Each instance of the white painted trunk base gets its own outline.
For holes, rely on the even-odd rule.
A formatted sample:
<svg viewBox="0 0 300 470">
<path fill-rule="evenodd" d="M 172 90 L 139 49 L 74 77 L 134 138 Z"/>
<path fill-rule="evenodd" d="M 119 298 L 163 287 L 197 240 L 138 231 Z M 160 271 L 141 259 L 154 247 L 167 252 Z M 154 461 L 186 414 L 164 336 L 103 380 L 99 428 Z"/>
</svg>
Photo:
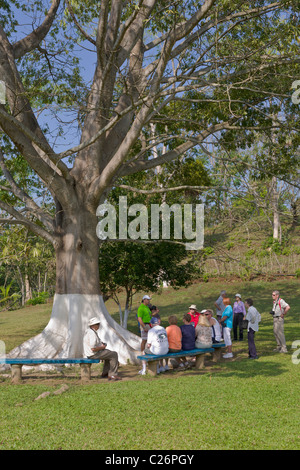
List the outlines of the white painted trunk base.
<svg viewBox="0 0 300 470">
<path fill-rule="evenodd" d="M 100 328 L 98 333 L 102 341 L 107 343 L 107 348 L 117 352 L 119 356 L 119 363 L 124 364 L 129 362 L 137 365 L 140 361 L 136 358 L 140 353 L 141 338 L 136 335 L 123 328 L 111 318 L 108 312 L 102 297 L 97 295 L 69 294 L 60 295 L 55 293 L 51 317 L 48 324 L 41 333 L 20 345 L 10 352 L 7 356 L 12 358 L 19 357 L 37 358 L 41 357 L 52 358 L 70 358 L 83 357 L 83 336 L 88 326 L 88 320 L 96 315 L 100 320 Z"/>
</svg>

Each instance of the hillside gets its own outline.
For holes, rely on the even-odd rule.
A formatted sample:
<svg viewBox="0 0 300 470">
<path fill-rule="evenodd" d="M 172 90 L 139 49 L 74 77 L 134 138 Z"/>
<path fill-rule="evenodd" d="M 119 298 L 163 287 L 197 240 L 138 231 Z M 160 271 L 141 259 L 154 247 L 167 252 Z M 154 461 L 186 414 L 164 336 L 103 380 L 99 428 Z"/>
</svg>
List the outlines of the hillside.
<svg viewBox="0 0 300 470">
<path fill-rule="evenodd" d="M 257 217 L 232 227 L 225 224 L 221 224 L 213 228 L 209 228 L 205 230 L 205 240 L 204 244 L 205 258 L 203 262 L 204 279 L 215 277 L 232 276 L 244 279 L 249 279 L 261 276 L 295 276 L 300 270 L 300 226 L 292 226 L 289 220 L 282 220 L 282 243 L 274 242 L 272 235 L 272 229 L 270 224 L 265 218 Z"/>
</svg>

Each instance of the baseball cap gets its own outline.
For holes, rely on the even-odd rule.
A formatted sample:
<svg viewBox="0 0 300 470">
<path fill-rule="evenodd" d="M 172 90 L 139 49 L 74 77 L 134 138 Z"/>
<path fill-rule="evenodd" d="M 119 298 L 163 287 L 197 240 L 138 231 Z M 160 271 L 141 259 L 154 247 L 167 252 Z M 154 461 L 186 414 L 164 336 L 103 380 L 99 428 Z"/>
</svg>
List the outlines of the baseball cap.
<svg viewBox="0 0 300 470">
<path fill-rule="evenodd" d="M 159 323 L 159 318 L 158 318 L 154 316 L 154 317 L 151 318 L 150 322 L 151 324 L 155 324 Z"/>
<path fill-rule="evenodd" d="M 144 295 L 142 299 L 142 300 L 146 299 L 151 300 L 151 297 L 147 295 Z"/>
</svg>

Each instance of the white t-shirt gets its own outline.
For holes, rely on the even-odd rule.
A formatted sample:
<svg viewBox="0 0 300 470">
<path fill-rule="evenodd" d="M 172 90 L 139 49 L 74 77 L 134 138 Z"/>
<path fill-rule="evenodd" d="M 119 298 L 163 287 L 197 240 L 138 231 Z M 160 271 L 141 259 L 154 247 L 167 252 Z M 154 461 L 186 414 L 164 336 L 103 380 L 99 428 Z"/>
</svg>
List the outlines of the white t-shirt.
<svg viewBox="0 0 300 470">
<path fill-rule="evenodd" d="M 158 355 L 163 354 L 167 354 L 169 349 L 168 339 L 167 337 L 167 333 L 165 329 L 159 325 L 158 325 L 151 328 L 148 333 L 147 343 L 151 345 L 150 348 L 149 348 L 152 354 L 156 354 Z"/>
<path fill-rule="evenodd" d="M 83 342 L 84 356 L 87 357 L 93 356 L 96 353 L 91 349 L 101 346 L 102 342 L 99 337 L 97 332 L 94 330 L 90 328 L 88 328 L 85 333 Z"/>
<path fill-rule="evenodd" d="M 248 310 L 247 314 L 245 318 L 248 320 L 248 332 L 250 327 L 253 331 L 258 331 L 259 327 L 259 323 L 261 320 L 261 316 L 260 314 L 254 306 L 250 306 Z"/>
<path fill-rule="evenodd" d="M 216 321 L 212 327 L 212 337 L 216 339 L 215 340 L 219 342 L 221 340 L 222 336 L 219 322 L 214 318 L 212 319 Z"/>
</svg>

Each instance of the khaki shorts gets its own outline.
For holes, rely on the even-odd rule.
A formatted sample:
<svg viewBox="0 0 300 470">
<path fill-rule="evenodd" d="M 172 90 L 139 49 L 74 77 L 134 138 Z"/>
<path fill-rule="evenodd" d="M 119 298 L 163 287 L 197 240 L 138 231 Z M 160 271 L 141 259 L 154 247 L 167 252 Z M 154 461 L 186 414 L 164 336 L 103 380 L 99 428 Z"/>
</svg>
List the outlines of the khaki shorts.
<svg viewBox="0 0 300 470">
<path fill-rule="evenodd" d="M 143 329 L 140 325 L 140 329 L 141 335 L 142 340 L 146 340 L 148 336 L 148 331 L 150 330 L 150 326 L 149 324 L 145 324 L 145 329 Z"/>
</svg>

